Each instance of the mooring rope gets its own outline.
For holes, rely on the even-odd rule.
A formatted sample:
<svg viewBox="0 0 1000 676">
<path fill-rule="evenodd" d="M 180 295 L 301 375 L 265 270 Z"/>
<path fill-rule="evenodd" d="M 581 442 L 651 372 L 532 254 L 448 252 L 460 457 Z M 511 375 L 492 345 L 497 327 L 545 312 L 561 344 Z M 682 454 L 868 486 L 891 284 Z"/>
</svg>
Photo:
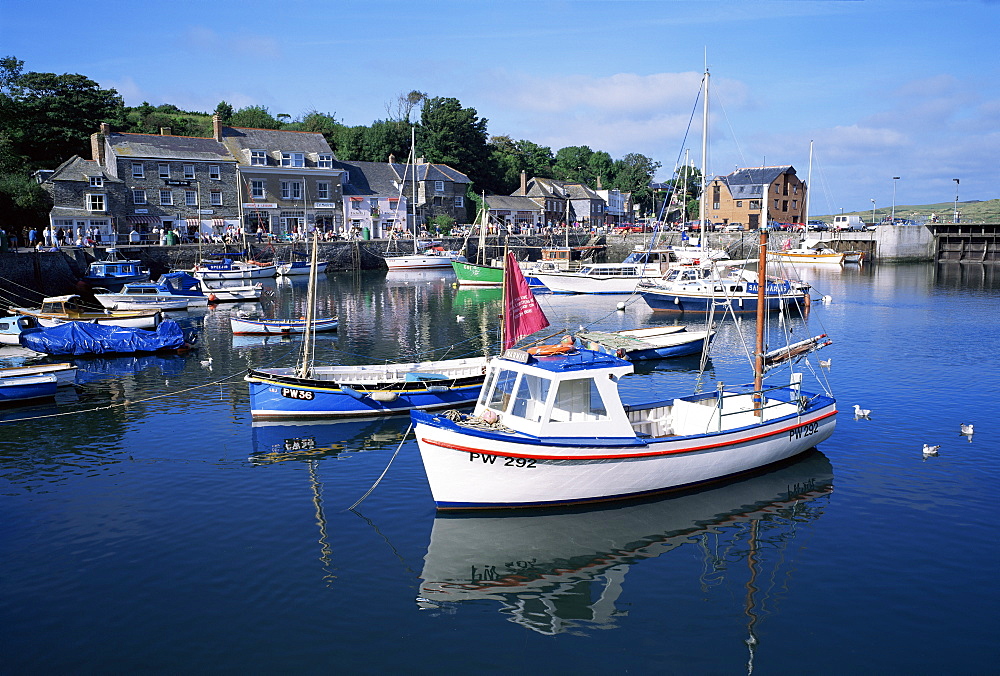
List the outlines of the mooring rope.
<svg viewBox="0 0 1000 676">
<path fill-rule="evenodd" d="M 367 492 L 353 504 L 344 511 L 352 511 L 364 500 L 372 493 L 388 471 L 392 463 L 399 452 L 408 435 L 413 428 L 412 421 L 403 436 L 397 448 L 391 457 L 388 464 L 373 485 L 369 488 Z"/>
</svg>

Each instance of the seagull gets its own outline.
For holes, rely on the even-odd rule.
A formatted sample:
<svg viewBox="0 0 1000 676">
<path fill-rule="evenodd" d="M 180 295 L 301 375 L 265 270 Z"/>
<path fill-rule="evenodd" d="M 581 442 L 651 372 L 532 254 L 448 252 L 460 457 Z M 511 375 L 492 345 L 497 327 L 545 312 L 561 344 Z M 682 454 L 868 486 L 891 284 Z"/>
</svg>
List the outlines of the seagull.
<svg viewBox="0 0 1000 676">
<path fill-rule="evenodd" d="M 210 371 L 212 370 L 212 364 L 213 360 L 211 356 L 206 360 L 200 361 L 201 367 L 206 369 Z"/>
<path fill-rule="evenodd" d="M 821 301 L 825 304 L 829 304 L 832 300 L 832 296 L 828 295 L 823 295 Z"/>
<path fill-rule="evenodd" d="M 924 458 L 932 456 L 938 456 L 938 451 L 941 445 L 935 445 L 923 444 L 923 454 Z"/>
<path fill-rule="evenodd" d="M 456 322 L 458 322 L 460 323 L 464 321 L 465 319 L 466 318 L 462 315 L 456 315 Z"/>
<path fill-rule="evenodd" d="M 831 359 L 823 360 L 819 360 L 819 363 L 820 367 L 829 369 L 831 365 L 832 357 Z"/>
<path fill-rule="evenodd" d="M 963 423 L 959 425 L 961 430 L 960 435 L 972 436 L 974 432 L 974 428 L 973 424 L 967 424 Z"/>
<path fill-rule="evenodd" d="M 855 404 L 854 406 L 855 414 L 856 419 L 862 418 L 866 419 L 870 419 L 871 409 L 861 409 L 859 405 Z"/>
</svg>

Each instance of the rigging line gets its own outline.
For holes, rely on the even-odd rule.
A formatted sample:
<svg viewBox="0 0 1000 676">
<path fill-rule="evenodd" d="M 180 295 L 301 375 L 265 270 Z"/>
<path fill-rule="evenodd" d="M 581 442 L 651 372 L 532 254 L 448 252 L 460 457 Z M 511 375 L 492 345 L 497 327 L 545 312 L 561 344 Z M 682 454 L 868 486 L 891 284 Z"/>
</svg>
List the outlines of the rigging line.
<svg viewBox="0 0 1000 676">
<path fill-rule="evenodd" d="M 353 504 L 344 511 L 354 511 L 355 508 L 371 494 L 386 474 L 395 458 L 398 454 L 408 435 L 413 428 L 413 423 L 411 422 L 396 449 L 382 473 L 367 492 Z"/>
<path fill-rule="evenodd" d="M 219 384 L 236 377 L 244 375 L 247 371 L 243 370 L 223 378 L 198 385 L 174 391 L 151 396 L 144 399 L 131 400 L 90 408 L 22 418 L 0 419 L 0 424 L 22 422 L 63 417 L 79 414 L 124 407 L 127 408 L 133 405 L 173 396 Z"/>
</svg>

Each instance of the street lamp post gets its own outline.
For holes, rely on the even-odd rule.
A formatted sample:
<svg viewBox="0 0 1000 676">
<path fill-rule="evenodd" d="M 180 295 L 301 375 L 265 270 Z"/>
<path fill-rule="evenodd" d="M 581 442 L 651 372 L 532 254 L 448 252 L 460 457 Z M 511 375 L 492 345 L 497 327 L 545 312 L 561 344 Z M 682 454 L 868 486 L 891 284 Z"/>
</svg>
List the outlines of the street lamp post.
<svg viewBox="0 0 1000 676">
<path fill-rule="evenodd" d="M 893 195 L 892 199 L 891 220 L 890 224 L 894 224 L 895 220 L 894 217 L 895 209 L 896 187 L 896 182 L 901 178 L 897 176 L 893 176 Z"/>
<path fill-rule="evenodd" d="M 872 207 L 873 211 L 872 212 L 872 224 L 875 225 L 876 223 L 876 201 L 873 197 L 871 200 L 873 206 Z"/>
<path fill-rule="evenodd" d="M 956 193 L 954 210 L 953 217 L 953 222 L 958 224 L 959 220 L 959 216 L 958 205 L 959 198 L 958 191 L 960 183 L 959 179 L 956 178 L 952 180 L 956 183 Z"/>
</svg>

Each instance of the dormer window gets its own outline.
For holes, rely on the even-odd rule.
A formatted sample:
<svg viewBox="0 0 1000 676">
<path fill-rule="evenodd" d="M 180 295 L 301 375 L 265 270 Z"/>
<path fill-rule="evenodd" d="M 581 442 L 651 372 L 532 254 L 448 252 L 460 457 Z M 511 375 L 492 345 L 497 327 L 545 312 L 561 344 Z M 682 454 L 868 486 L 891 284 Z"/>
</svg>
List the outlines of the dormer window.
<svg viewBox="0 0 1000 676">
<path fill-rule="evenodd" d="M 320 153 L 318 156 L 318 168 L 332 168 L 333 155 L 328 153 Z"/>
<path fill-rule="evenodd" d="M 282 159 L 281 162 L 281 166 L 286 167 L 305 167 L 304 157 L 304 153 L 287 153 L 283 152 L 281 155 Z"/>
<path fill-rule="evenodd" d="M 89 176 L 89 186 L 99 188 L 103 187 L 104 183 L 103 176 L 99 175 L 100 176 Z"/>
<path fill-rule="evenodd" d="M 265 150 L 250 150 L 250 164 L 253 166 L 267 166 L 267 156 Z"/>
</svg>

